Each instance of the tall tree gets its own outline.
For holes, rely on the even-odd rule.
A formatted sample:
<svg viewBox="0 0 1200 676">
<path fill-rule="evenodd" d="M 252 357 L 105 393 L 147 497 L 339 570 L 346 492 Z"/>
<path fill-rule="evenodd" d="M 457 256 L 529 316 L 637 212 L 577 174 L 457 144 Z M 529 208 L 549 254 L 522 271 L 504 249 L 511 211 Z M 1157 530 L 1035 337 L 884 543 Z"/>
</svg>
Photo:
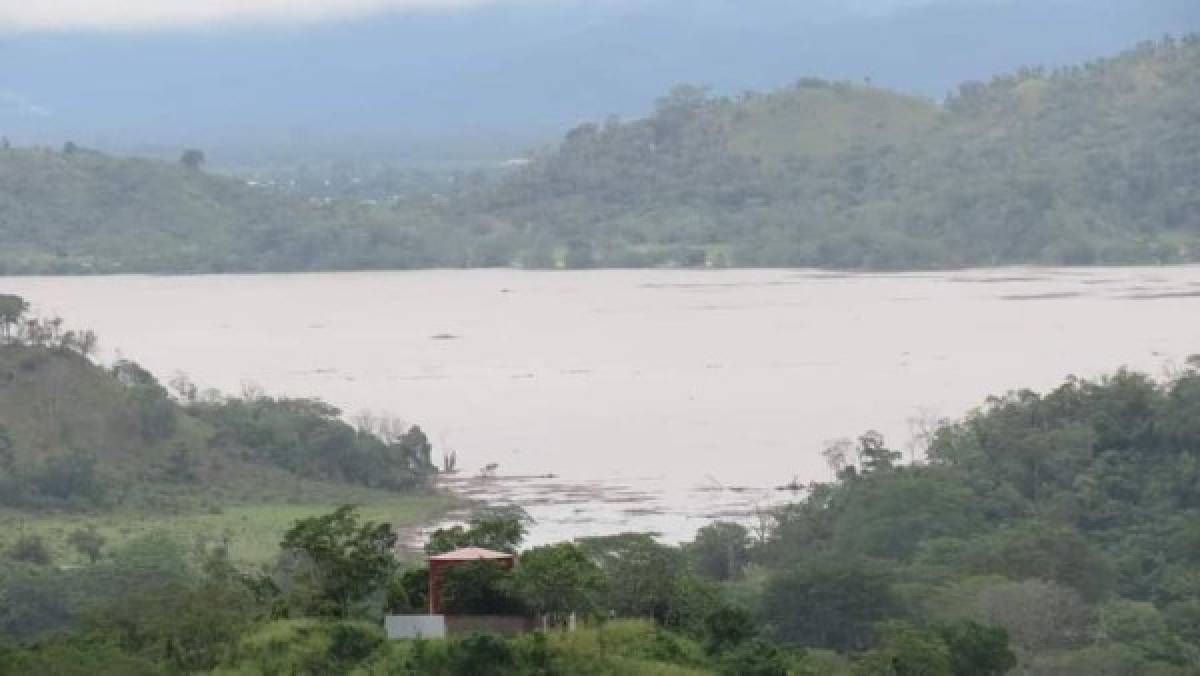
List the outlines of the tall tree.
<svg viewBox="0 0 1200 676">
<path fill-rule="evenodd" d="M 353 605 L 386 585 L 397 565 L 394 554 L 397 537 L 388 524 L 362 521 L 356 508 L 344 505 L 331 514 L 299 520 L 285 535 L 281 544 L 282 549 L 297 559 L 312 593 L 312 604 L 308 611 L 319 615 L 348 616 Z"/>
<path fill-rule="evenodd" d="M 873 473 L 889 471 L 895 467 L 895 463 L 903 457 L 901 452 L 888 449 L 883 436 L 879 432 L 871 430 L 858 437 L 858 457 L 864 473 Z"/>
<path fill-rule="evenodd" d="M 526 532 L 526 526 L 520 517 L 501 514 L 487 514 L 472 518 L 467 528 L 460 525 L 449 528 L 438 529 L 429 538 L 425 546 L 426 554 L 436 555 L 466 547 L 477 547 L 511 553 L 515 553 Z"/>
<path fill-rule="evenodd" d="M 605 578 L 600 568 L 575 545 L 569 542 L 530 549 L 522 554 L 515 579 L 515 587 L 518 593 L 531 609 L 541 614 L 559 617 L 570 612 L 588 613 L 597 607 L 605 584 Z"/>
<path fill-rule="evenodd" d="M 20 296 L 8 294 L 0 294 L 0 336 L 6 343 L 11 342 L 13 335 L 12 327 L 19 324 L 23 316 L 29 309 L 29 304 Z"/>
<path fill-rule="evenodd" d="M 684 548 L 700 572 L 716 580 L 730 580 L 740 576 L 744 567 L 749 561 L 749 534 L 746 528 L 740 524 L 729 522 L 716 522 L 700 529 L 697 533 L 694 541 Z"/>
<path fill-rule="evenodd" d="M 871 645 L 875 625 L 897 610 L 897 600 L 892 590 L 892 575 L 880 566 L 866 561 L 824 558 L 804 563 L 776 574 L 769 579 L 763 595 L 763 614 L 782 639 L 803 644 L 845 651 L 861 650 Z"/>
<path fill-rule="evenodd" d="M 190 170 L 197 171 L 203 166 L 206 161 L 205 153 L 201 150 L 197 149 L 188 149 L 182 152 L 180 160 L 181 164 Z"/>
</svg>

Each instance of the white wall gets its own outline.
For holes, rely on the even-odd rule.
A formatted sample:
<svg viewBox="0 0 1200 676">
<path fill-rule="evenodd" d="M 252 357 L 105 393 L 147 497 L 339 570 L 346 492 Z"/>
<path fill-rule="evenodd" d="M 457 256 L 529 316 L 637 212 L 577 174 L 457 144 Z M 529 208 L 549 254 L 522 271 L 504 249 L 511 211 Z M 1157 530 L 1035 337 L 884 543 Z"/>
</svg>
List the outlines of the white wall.
<svg viewBox="0 0 1200 676">
<path fill-rule="evenodd" d="M 385 621 L 385 630 L 388 638 L 392 640 L 421 638 L 428 639 L 440 639 L 446 637 L 446 627 L 444 615 L 401 615 L 399 616 L 386 616 Z"/>
</svg>

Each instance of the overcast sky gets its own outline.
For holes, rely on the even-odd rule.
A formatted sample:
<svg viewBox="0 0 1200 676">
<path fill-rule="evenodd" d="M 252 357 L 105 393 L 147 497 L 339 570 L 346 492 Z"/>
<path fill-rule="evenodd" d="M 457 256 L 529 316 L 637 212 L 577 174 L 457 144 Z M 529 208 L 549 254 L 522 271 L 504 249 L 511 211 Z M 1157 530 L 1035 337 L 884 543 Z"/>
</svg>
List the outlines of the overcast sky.
<svg viewBox="0 0 1200 676">
<path fill-rule="evenodd" d="M 143 28 L 187 25 L 240 20 L 267 21 L 306 21 L 367 13 L 380 10 L 413 8 L 432 9 L 447 9 L 501 0 L 0 0 L 0 27 L 29 29 L 46 28 Z"/>
<path fill-rule="evenodd" d="M 77 28 L 136 29 L 198 25 L 228 22 L 302 22 L 357 15 L 392 9 L 414 9 L 437 10 L 484 4 L 543 2 L 550 3 L 571 1 L 588 3 L 635 4 L 640 0 L 0 0 L 0 30 L 9 29 L 27 30 Z M 831 5 L 859 11 L 886 10 L 927 3 L 933 0 L 839 0 Z M 795 0 L 828 9 L 832 0 Z M 960 2 L 1000 2 L 1004 0 L 956 0 Z M 753 8 L 753 0 L 743 0 L 749 10 Z"/>
</svg>

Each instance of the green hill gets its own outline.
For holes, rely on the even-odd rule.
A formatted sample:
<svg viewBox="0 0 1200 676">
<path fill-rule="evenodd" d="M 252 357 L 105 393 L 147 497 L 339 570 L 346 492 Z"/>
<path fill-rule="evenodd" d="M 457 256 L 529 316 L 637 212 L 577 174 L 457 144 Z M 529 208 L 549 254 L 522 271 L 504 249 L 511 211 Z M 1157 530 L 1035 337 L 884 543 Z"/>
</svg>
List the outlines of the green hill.
<svg viewBox="0 0 1200 676">
<path fill-rule="evenodd" d="M 1200 248 L 1200 38 L 1146 44 L 1113 59 L 1051 72 L 1032 68 L 985 83 L 970 83 L 942 105 L 861 85 L 804 80 L 786 91 L 712 99 L 696 88 L 680 88 L 659 102 L 656 114 L 648 119 L 578 127 L 561 145 L 479 200 L 477 208 L 519 224 L 538 241 L 574 245 L 581 261 L 604 265 L 713 261 L 716 252 L 735 265 L 804 265 L 881 268 L 1016 263 L 1116 263 L 1197 260 Z"/>
<path fill-rule="evenodd" d="M 189 496 L 255 501 L 305 490 L 311 494 L 335 496 L 338 486 L 399 491 L 421 488 L 433 470 L 429 457 L 430 447 L 417 427 L 394 438 L 379 439 L 373 431 L 359 430 L 341 421 L 337 410 L 315 401 L 270 399 L 175 402 L 154 378 L 135 364 L 126 361 L 107 371 L 81 355 L 61 347 L 0 345 L 0 428 L 6 450 L 0 478 L 6 482 L 0 501 L 15 507 L 88 508 L 117 506 L 127 500 L 178 497 L 184 505 Z"/>
<path fill-rule="evenodd" d="M 5 544 L 23 533 L 42 536 L 51 549 L 64 553 L 68 536 L 86 522 L 111 543 L 120 543 L 146 531 L 167 530 L 185 537 L 222 537 L 222 533 L 238 534 L 237 556 L 249 561 L 273 555 L 281 531 L 294 519 L 351 502 L 400 527 L 420 525 L 455 503 L 432 490 L 431 445 L 418 427 L 407 428 L 388 420 L 363 420 L 355 428 L 342 420 L 340 411 L 317 400 L 200 396 L 187 380 L 172 381 L 173 394 L 134 362 L 122 361 L 107 369 L 90 361 L 91 333 L 65 330 L 61 323 L 23 319 L 19 298 L 0 295 L 0 528 L 9 534 L 0 539 Z"/>
<path fill-rule="evenodd" d="M 569 132 L 559 146 L 535 154 L 527 164 L 493 178 L 466 175 L 440 196 L 397 185 L 394 199 L 275 192 L 170 163 L 114 158 L 83 150 L 0 149 L 0 273 L 288 271 L 292 270 L 492 266 L 555 267 L 702 265 L 919 268 L 1022 263 L 1075 264 L 1169 263 L 1200 260 L 1200 36 L 1145 44 L 1111 59 L 1052 71 L 1032 67 L 985 83 L 968 83 L 942 103 L 858 84 L 805 79 L 781 91 L 715 98 L 694 87 L 680 87 L 659 101 L 655 114 L 645 119 L 586 124 Z"/>
</svg>

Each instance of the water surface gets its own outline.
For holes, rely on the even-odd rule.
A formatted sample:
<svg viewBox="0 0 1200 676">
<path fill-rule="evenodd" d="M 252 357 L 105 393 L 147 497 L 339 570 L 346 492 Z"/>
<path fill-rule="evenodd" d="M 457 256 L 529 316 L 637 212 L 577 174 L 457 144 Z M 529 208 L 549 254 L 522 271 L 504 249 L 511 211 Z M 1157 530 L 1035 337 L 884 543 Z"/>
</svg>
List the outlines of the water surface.
<svg viewBox="0 0 1200 676">
<path fill-rule="evenodd" d="M 141 362 L 165 380 L 182 370 L 201 385 L 235 392 L 252 382 L 274 395 L 322 397 L 351 415 L 366 410 L 422 424 L 439 449 L 455 449 L 468 473 L 495 462 L 501 475 L 555 475 L 554 479 L 463 485 L 460 489 L 523 503 L 540 519 L 539 539 L 648 527 L 678 538 L 716 515 L 742 514 L 787 497 L 772 486 L 829 477 L 819 451 L 827 440 L 878 428 L 898 448 L 908 447 L 915 419 L 961 415 L 988 395 L 1019 387 L 1050 388 L 1068 375 L 1097 376 L 1124 364 L 1157 374 L 1200 351 L 1200 267 L 1110 269 L 1007 269 L 905 274 L 837 274 L 812 271 L 607 271 L 583 272 L 447 271 L 184 277 L 12 278 L 0 280 L 0 290 L 27 296 L 40 312 L 60 314 L 73 326 L 97 330 L 106 360 L 121 354 Z"/>
</svg>

